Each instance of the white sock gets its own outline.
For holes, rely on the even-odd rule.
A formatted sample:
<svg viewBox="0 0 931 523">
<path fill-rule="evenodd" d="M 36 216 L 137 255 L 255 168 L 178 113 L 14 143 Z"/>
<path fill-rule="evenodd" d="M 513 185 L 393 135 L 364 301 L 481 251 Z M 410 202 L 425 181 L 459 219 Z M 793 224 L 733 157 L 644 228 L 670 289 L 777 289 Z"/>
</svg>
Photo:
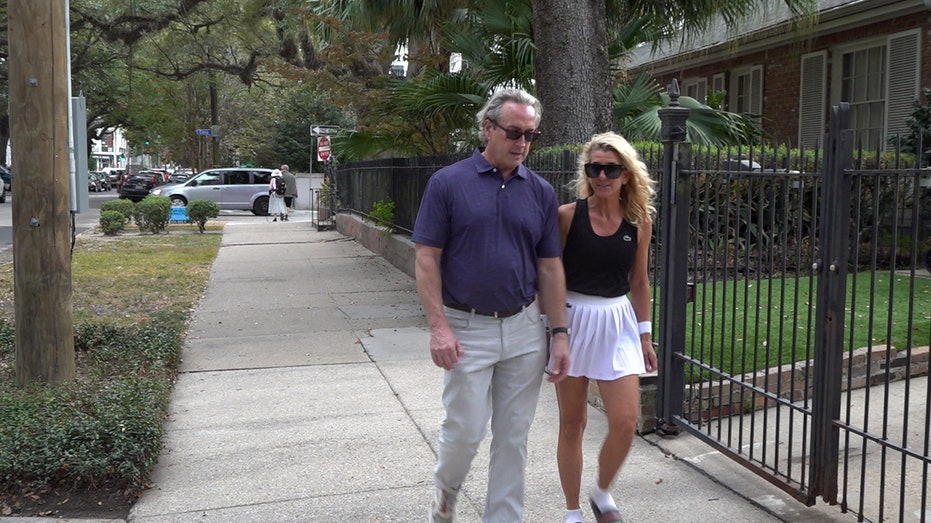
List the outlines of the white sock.
<svg viewBox="0 0 931 523">
<path fill-rule="evenodd" d="M 581 523 L 583 520 L 583 513 L 581 508 L 572 510 L 567 509 L 565 513 L 565 523 Z"/>
<path fill-rule="evenodd" d="M 596 486 L 594 486 L 591 491 L 590 496 L 591 498 L 602 512 L 609 510 L 616 510 L 617 507 L 609 491 L 603 490 Z"/>
</svg>

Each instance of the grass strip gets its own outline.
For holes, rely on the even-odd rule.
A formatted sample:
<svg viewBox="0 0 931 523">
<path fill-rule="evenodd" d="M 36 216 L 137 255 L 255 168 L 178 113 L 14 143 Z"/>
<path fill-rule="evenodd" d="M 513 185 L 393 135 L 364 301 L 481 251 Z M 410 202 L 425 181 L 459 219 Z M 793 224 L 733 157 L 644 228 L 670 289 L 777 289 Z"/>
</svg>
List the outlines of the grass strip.
<svg viewBox="0 0 931 523">
<path fill-rule="evenodd" d="M 6 491 L 54 486 L 67 488 L 96 487 L 121 488 L 129 494 L 139 491 L 159 456 L 170 392 L 180 364 L 180 354 L 187 320 L 204 290 L 222 238 L 219 234 L 187 234 L 187 228 L 171 228 L 171 234 L 79 237 L 73 255 L 72 278 L 75 333 L 76 379 L 60 385 L 34 384 L 20 389 L 14 381 L 15 350 L 13 278 L 12 263 L 0 267 L 0 462 L 0 488 Z"/>
</svg>

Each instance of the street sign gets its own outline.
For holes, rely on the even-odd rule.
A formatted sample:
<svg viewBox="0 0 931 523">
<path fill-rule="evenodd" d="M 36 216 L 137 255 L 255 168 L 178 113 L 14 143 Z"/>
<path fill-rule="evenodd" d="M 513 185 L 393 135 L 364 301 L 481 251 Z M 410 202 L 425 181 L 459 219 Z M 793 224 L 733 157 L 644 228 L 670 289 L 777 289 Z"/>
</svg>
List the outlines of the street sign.
<svg viewBox="0 0 931 523">
<path fill-rule="evenodd" d="M 335 135 L 339 130 L 339 126 L 333 125 L 311 125 L 311 136 L 313 137 Z"/>
<path fill-rule="evenodd" d="M 326 136 L 321 136 L 318 138 L 317 149 L 317 157 L 318 161 L 327 161 L 330 157 L 330 139 Z"/>
<path fill-rule="evenodd" d="M 211 135 L 211 129 L 196 129 L 195 132 L 196 135 L 203 135 L 207 136 Z"/>
</svg>

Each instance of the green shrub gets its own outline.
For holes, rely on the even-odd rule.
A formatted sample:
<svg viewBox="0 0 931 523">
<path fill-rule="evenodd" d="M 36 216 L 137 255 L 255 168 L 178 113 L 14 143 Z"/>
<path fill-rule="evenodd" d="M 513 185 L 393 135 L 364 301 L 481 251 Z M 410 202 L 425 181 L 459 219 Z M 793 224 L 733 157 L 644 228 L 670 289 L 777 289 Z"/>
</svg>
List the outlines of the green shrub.
<svg viewBox="0 0 931 523">
<path fill-rule="evenodd" d="M 922 94 L 924 101 L 920 99 L 915 100 L 913 104 L 913 112 L 906 121 L 909 131 L 903 140 L 902 147 L 903 151 L 922 156 L 926 164 L 931 165 L 931 88 L 926 87 L 922 89 Z M 922 150 L 918 150 L 919 139 L 922 143 Z"/>
<path fill-rule="evenodd" d="M 132 218 L 134 210 L 134 204 L 130 200 L 122 199 L 115 199 L 103 202 L 100 207 L 101 213 L 111 210 L 119 212 L 125 217 L 125 223 L 129 223 Z"/>
<path fill-rule="evenodd" d="M 121 212 L 114 210 L 105 210 L 100 213 L 99 222 L 100 227 L 104 234 L 110 236 L 114 235 L 123 230 L 126 223 L 126 218 Z"/>
<path fill-rule="evenodd" d="M 219 235 L 144 236 L 139 238 L 125 237 L 108 240 L 79 239 L 75 249 L 73 270 L 75 319 L 74 332 L 75 379 L 56 385 L 35 382 L 23 387 L 15 386 L 15 327 L 12 308 L 0 313 L 0 484 L 9 497 L 0 500 L 0 518 L 22 493 L 85 489 L 118 494 L 130 501 L 142 490 L 159 456 L 171 387 L 178 374 L 187 318 L 205 283 L 221 239 Z M 0 303 L 13 304 L 12 271 L 0 271 Z M 119 266 L 120 278 L 112 279 L 112 267 Z M 161 281 L 161 285 L 139 285 L 146 281 Z"/>
<path fill-rule="evenodd" d="M 87 378 L 59 385 L 35 385 L 0 396 L 0 416 L 6 428 L 0 431 L 0 449 L 16 451 L 0 453 L 0 483 L 24 487 L 33 484 L 86 486 L 108 482 L 137 490 L 157 461 L 161 447 L 162 423 L 169 402 L 171 385 L 180 361 L 184 323 L 183 314 L 157 314 L 147 322 L 122 326 L 106 323 L 88 322 L 75 325 L 75 346 L 88 374 Z M 0 321 L 0 333 L 7 330 L 8 322 Z"/>
<path fill-rule="evenodd" d="M 149 232 L 157 234 L 165 230 L 170 220 L 171 206 L 170 198 L 166 196 L 159 196 L 149 195 L 134 205 L 133 218 L 141 232 Z"/>
<path fill-rule="evenodd" d="M 373 208 L 370 215 L 375 221 L 377 225 L 385 227 L 389 233 L 394 230 L 395 222 L 395 203 L 391 201 L 386 202 L 377 202 L 373 203 Z"/>
<path fill-rule="evenodd" d="M 190 202 L 187 206 L 187 215 L 192 221 L 198 225 L 199 232 L 203 233 L 205 230 L 205 225 L 208 219 L 217 217 L 219 213 L 219 206 L 214 202 L 203 199 L 197 199 Z"/>
</svg>

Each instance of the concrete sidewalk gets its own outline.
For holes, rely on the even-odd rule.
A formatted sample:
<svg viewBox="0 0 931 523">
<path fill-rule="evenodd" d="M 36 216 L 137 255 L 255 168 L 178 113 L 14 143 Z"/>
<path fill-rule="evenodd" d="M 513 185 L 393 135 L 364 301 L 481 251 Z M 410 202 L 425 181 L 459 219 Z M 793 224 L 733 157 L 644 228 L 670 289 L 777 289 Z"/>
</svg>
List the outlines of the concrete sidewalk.
<svg viewBox="0 0 931 523">
<path fill-rule="evenodd" d="M 184 349 L 182 372 L 174 389 L 163 455 L 151 478 L 153 485 L 133 507 L 129 522 L 424 522 L 433 491 L 431 478 L 437 435 L 443 413 L 440 398 L 443 374 L 428 358 L 428 337 L 413 278 L 336 231 L 317 231 L 309 220 L 282 223 L 228 224 L 203 300 L 196 309 Z M 832 507 L 807 508 L 764 481 L 721 456 L 689 435 L 668 439 L 637 437 L 613 490 L 626 522 L 762 522 L 853 521 Z M 525 522 L 562 522 L 564 506 L 555 461 L 558 418 L 553 386 L 545 382 L 530 437 Z M 487 438 L 460 495 L 459 523 L 481 522 L 488 458 Z M 583 488 L 587 490 L 594 476 L 598 450 L 606 428 L 603 413 L 591 407 L 584 451 L 586 458 Z M 595 521 L 586 506 L 587 522 Z"/>
</svg>

